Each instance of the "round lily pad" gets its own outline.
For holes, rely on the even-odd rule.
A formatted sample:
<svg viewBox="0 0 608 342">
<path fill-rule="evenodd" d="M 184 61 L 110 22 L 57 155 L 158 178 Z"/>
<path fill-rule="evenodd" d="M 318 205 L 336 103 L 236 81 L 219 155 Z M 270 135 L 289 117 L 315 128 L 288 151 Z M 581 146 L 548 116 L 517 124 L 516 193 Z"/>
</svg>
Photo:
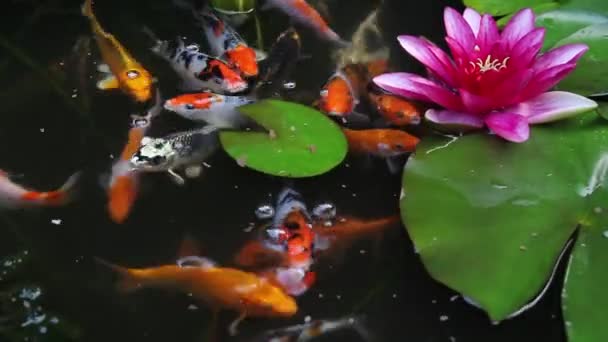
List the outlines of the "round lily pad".
<svg viewBox="0 0 608 342">
<path fill-rule="evenodd" d="M 276 100 L 265 100 L 250 105 L 239 107 L 240 111 L 266 129 L 266 132 L 246 132 L 226 131 L 220 133 L 220 139 L 224 150 L 242 166 L 248 167 L 258 171 L 277 176 L 298 178 L 320 175 L 330 170 L 336 166 L 345 158 L 347 151 L 347 142 L 340 128 L 331 120 L 323 114 L 312 108 L 299 104 Z"/>
</svg>

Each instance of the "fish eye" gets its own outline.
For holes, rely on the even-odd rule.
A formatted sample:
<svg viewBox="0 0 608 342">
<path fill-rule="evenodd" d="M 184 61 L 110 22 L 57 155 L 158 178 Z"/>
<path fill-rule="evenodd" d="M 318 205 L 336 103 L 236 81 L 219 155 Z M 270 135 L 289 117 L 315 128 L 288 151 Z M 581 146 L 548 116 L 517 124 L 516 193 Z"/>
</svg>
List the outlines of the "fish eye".
<svg viewBox="0 0 608 342">
<path fill-rule="evenodd" d="M 405 115 L 402 111 L 398 111 L 396 114 L 397 118 L 404 118 L 405 116 Z"/>
<path fill-rule="evenodd" d="M 211 71 L 212 75 L 215 77 L 222 79 L 223 77 L 223 76 L 222 72 L 220 68 L 216 66 L 214 66 Z"/>
<path fill-rule="evenodd" d="M 138 78 L 140 75 L 140 73 L 136 70 L 135 70 L 131 69 L 133 70 L 128 70 L 126 73 L 127 78 L 132 79 Z"/>
<path fill-rule="evenodd" d="M 195 106 L 193 104 L 189 103 L 188 102 L 185 106 L 186 109 L 190 110 L 194 110 L 195 108 Z"/>
<path fill-rule="evenodd" d="M 394 147 L 399 150 L 403 150 L 404 148 L 404 146 L 402 144 L 398 143 L 397 142 Z"/>
<path fill-rule="evenodd" d="M 154 148 L 159 149 L 160 149 L 164 146 L 163 145 L 161 142 L 158 142 L 154 144 Z"/>
</svg>

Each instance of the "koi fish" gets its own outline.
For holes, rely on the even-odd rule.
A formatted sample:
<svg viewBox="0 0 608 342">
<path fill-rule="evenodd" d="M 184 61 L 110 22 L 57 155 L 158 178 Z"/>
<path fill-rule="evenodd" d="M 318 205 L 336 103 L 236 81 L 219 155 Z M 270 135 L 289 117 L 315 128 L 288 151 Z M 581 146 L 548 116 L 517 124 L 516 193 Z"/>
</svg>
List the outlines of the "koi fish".
<svg viewBox="0 0 608 342">
<path fill-rule="evenodd" d="M 85 0 L 82 9 L 83 15 L 88 18 L 103 60 L 106 64 L 100 67 L 100 71 L 110 74 L 107 77 L 97 83 L 97 87 L 104 90 L 109 89 L 120 89 L 138 102 L 146 102 L 152 98 L 152 91 L 153 79 L 151 75 L 127 50 L 113 35 L 105 31 L 99 23 L 93 11 L 92 4 L 92 0 Z"/>
<path fill-rule="evenodd" d="M 245 117 L 237 111 L 237 107 L 255 102 L 250 98 L 242 96 L 229 96 L 217 94 L 209 92 L 201 92 L 203 93 L 184 94 L 165 101 L 164 108 L 177 114 L 187 119 L 195 121 L 202 121 L 219 128 L 238 128 L 244 125 L 248 121 Z"/>
<path fill-rule="evenodd" d="M 364 239 L 381 233 L 389 227 L 399 224 L 401 218 L 397 215 L 382 218 L 366 220 L 353 217 L 341 217 L 329 225 L 319 222 L 313 223 L 313 229 L 315 233 L 315 250 L 329 250 L 347 246 L 358 240 Z"/>
<path fill-rule="evenodd" d="M 146 172 L 168 172 L 178 184 L 182 185 L 186 182 L 180 175 L 176 173 L 176 169 L 184 169 L 186 176 L 191 177 L 198 177 L 202 171 L 202 163 L 219 148 L 219 141 L 217 128 L 213 126 L 206 126 L 200 129 L 175 133 L 164 137 L 156 138 L 144 137 L 141 142 L 141 146 L 132 156 L 130 160 L 131 169 Z"/>
<path fill-rule="evenodd" d="M 154 38 L 157 44 L 151 50 L 156 54 L 169 62 L 177 74 L 182 78 L 184 90 L 191 91 L 197 91 L 209 89 L 214 92 L 231 94 L 241 92 L 247 89 L 248 85 L 241 75 L 222 60 L 210 56 L 199 51 L 199 46 L 194 44 L 186 46 L 181 38 L 177 38 L 175 44 Z M 153 37 L 155 36 L 147 29 L 148 34 Z"/>
<path fill-rule="evenodd" d="M 339 330 L 348 329 L 353 329 L 366 341 L 371 341 L 370 334 L 363 326 L 363 317 L 359 316 L 354 316 L 328 320 L 316 320 L 305 323 L 278 329 L 267 331 L 251 341 L 252 342 L 306 342 Z"/>
<path fill-rule="evenodd" d="M 368 82 L 368 75 L 364 65 L 358 64 L 349 64 L 336 72 L 323 87 L 320 93 L 320 100 L 318 101 L 319 109 L 323 112 L 331 116 L 335 116 L 345 118 L 355 118 L 365 121 L 369 121 L 368 117 L 355 112 L 355 108 L 359 104 L 361 94 L 365 93 L 365 88 Z"/>
<path fill-rule="evenodd" d="M 221 19 L 209 8 L 200 13 L 194 15 L 201 20 L 203 29 L 210 45 L 211 53 L 225 60 L 236 69 L 240 71 L 243 76 L 247 78 L 256 77 L 259 73 L 256 53 L 242 38 L 236 31 Z"/>
<path fill-rule="evenodd" d="M 98 262 L 110 268 L 121 277 L 116 286 L 120 292 L 128 293 L 145 288 L 158 288 L 174 290 L 191 295 L 200 301 L 205 303 L 215 311 L 224 309 L 242 313 L 235 323 L 247 317 L 291 317 L 297 313 L 297 305 L 295 300 L 280 288 L 275 286 L 265 279 L 254 274 L 231 268 L 219 267 L 209 260 L 205 258 L 194 256 L 180 258 L 175 265 L 164 265 L 156 267 L 142 268 L 127 268 L 109 263 L 97 258 Z"/>
<path fill-rule="evenodd" d="M 4 171 L 0 170 L 0 207 L 12 209 L 30 207 L 62 206 L 68 203 L 75 189 L 75 186 L 80 176 L 80 173 L 76 173 L 68 178 L 68 179 L 59 189 L 46 192 L 40 192 L 35 190 L 27 189 L 18 184 L 12 182 L 8 173 Z"/>
<path fill-rule="evenodd" d="M 156 90 L 156 105 L 150 109 L 146 115 L 142 117 L 136 116 L 133 119 L 132 128 L 129 130 L 127 142 L 123 149 L 119 159 L 112 167 L 110 180 L 108 188 L 108 209 L 111 219 L 116 223 L 122 223 L 126 220 L 137 197 L 139 185 L 139 172 L 131 168 L 130 159 L 137 152 L 146 133 L 150 128 L 152 119 L 160 114 L 162 110 L 161 104 L 162 102 L 160 91 Z"/>
<path fill-rule="evenodd" d="M 386 121 L 393 125 L 401 127 L 409 125 L 418 125 L 421 121 L 421 111 L 416 105 L 409 101 L 398 96 L 390 94 L 376 94 L 370 93 L 369 96 L 370 101 L 374 106 L 377 111 L 382 117 Z"/>
<path fill-rule="evenodd" d="M 403 131 L 395 129 L 376 129 L 354 130 L 343 128 L 343 131 L 347 139 L 349 146 L 349 150 L 354 153 L 363 154 L 369 154 L 381 157 L 393 157 L 413 152 L 419 141 L 418 138 Z"/>
<path fill-rule="evenodd" d="M 283 32 L 282 32 L 273 44 L 269 51 L 268 57 L 260 63 L 260 69 L 261 71 L 259 79 L 260 84 L 264 84 L 270 82 L 282 84 L 288 77 L 300 56 L 301 50 L 301 40 L 299 35 L 295 29 L 291 28 Z"/>
<path fill-rule="evenodd" d="M 314 30 L 320 38 L 333 42 L 340 46 L 347 46 L 351 43 L 342 40 L 338 34 L 332 30 L 316 9 L 314 8 L 304 0 L 266 0 L 264 5 L 262 7 L 263 11 L 265 9 L 275 8 L 282 11 L 295 21 Z"/>
</svg>

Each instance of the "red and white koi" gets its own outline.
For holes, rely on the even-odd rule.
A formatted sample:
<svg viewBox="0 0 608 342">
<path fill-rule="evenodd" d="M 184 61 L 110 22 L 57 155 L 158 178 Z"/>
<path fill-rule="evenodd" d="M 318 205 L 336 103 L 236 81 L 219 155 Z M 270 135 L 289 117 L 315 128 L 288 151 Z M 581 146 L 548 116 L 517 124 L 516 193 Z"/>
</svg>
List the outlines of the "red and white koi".
<svg viewBox="0 0 608 342">
<path fill-rule="evenodd" d="M 284 12 L 295 21 L 303 25 L 311 28 L 323 39 L 336 43 L 341 46 L 346 46 L 350 44 L 340 38 L 338 34 L 332 30 L 316 9 L 309 4 L 304 0 L 266 0 L 262 8 L 263 9 L 275 8 Z"/>
<path fill-rule="evenodd" d="M 0 170 L 0 207 L 12 209 L 31 207 L 60 206 L 68 203 L 75 188 L 80 173 L 76 173 L 70 177 L 59 189 L 51 191 L 42 192 L 26 188 L 13 182 L 7 172 Z"/>
<path fill-rule="evenodd" d="M 156 44 L 152 49 L 153 52 L 165 59 L 170 63 L 172 67 L 180 76 L 183 82 L 182 88 L 188 91 L 193 91 L 210 90 L 214 92 L 231 94 L 241 92 L 247 89 L 248 83 L 241 77 L 240 73 L 232 68 L 222 60 L 210 56 L 199 51 L 199 46 L 195 44 L 186 46 L 181 38 L 177 38 L 176 44 L 172 44 L 167 41 L 163 41 L 157 40 Z"/>
<path fill-rule="evenodd" d="M 256 77 L 259 73 L 256 54 L 255 50 L 248 46 L 244 39 L 230 26 L 210 9 L 206 9 L 201 13 L 195 13 L 195 16 L 200 20 L 211 49 L 211 53 L 225 60 L 232 66 L 241 72 L 245 78 Z"/>
<path fill-rule="evenodd" d="M 249 104 L 254 102 L 252 98 L 241 96 L 230 96 L 217 94 L 209 92 L 203 92 L 201 93 L 183 94 L 165 101 L 164 108 L 175 113 L 188 120 L 205 122 L 219 128 L 238 128 L 247 122 L 246 118 L 238 112 L 237 108 L 243 105 Z"/>
</svg>

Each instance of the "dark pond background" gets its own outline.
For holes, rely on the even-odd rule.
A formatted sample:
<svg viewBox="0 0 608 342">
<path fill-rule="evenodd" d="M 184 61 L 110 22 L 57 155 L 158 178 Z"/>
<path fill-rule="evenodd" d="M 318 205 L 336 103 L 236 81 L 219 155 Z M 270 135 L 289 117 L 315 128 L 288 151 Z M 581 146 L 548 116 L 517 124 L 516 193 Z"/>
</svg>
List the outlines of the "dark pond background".
<svg viewBox="0 0 608 342">
<path fill-rule="evenodd" d="M 43 287 L 42 307 L 62 315 L 63 320 L 79 328 L 78 341 L 203 341 L 210 313 L 202 304 L 197 311 L 187 309 L 193 302 L 189 297 L 160 290 L 147 290 L 126 296 L 114 292 L 111 273 L 92 262 L 95 255 L 126 266 L 149 266 L 172 262 L 181 238 L 187 233 L 200 241 L 205 255 L 227 266 L 237 249 L 254 235 L 243 230 L 254 220 L 254 208 L 271 200 L 287 182 L 240 167 L 221 151 L 208 161 L 212 166 L 202 177 L 178 188 L 166 175 L 154 174 L 143 177 L 141 194 L 129 220 L 123 225 L 112 224 L 106 213 L 106 197 L 99 181 L 111 166 L 111 154 L 118 155 L 126 138 L 130 114 L 142 110 L 118 93 L 102 93 L 93 88 L 97 77 L 93 63 L 100 57 L 93 43 L 90 56 L 72 52 L 77 38 L 90 35 L 89 23 L 80 15 L 80 1 L 54 0 L 3 0 L 0 25 L 0 168 L 11 172 L 18 182 L 42 189 L 54 188 L 76 170 L 85 170 L 78 201 L 62 209 L 2 212 L 0 216 L 0 257 L 27 250 L 31 258 L 22 273 L 9 282 L 0 280 L 0 296 L 13 286 L 34 282 Z M 315 264 L 319 275 L 316 285 L 298 300 L 300 312 L 291 320 L 247 319 L 234 339 L 224 335 L 222 340 L 246 341 L 264 330 L 303 322 L 306 315 L 318 320 L 354 314 L 366 315 L 366 326 L 379 341 L 564 341 L 559 303 L 561 276 L 537 307 L 516 318 L 494 326 L 482 312 L 464 303 L 456 294 L 429 278 L 402 227 L 390 231 L 379 244 L 369 241 L 355 245 L 344 255 Z M 170 0 L 131 1 L 96 0 L 95 11 L 104 28 L 115 35 L 159 80 L 164 97 L 177 95 L 177 79 L 167 65 L 148 51 L 149 41 L 140 31 L 144 24 L 165 39 L 178 34 L 193 37 L 200 36 L 188 13 L 176 9 Z M 347 162 L 324 176 L 291 182 L 311 205 L 322 200 L 336 203 L 339 213 L 367 217 L 397 214 L 401 176 L 389 174 L 383 161 L 370 165 L 350 158 Z M 443 42 L 442 13 L 444 5 L 460 6 L 459 2 L 387 0 L 382 5 L 381 22 L 392 50 L 392 63 L 403 70 L 417 70 L 417 66 L 398 47 L 394 38 L 399 33 L 422 34 L 437 42 Z M 294 98 L 312 98 L 334 70 L 330 47 L 302 28 L 303 53 L 312 56 L 300 62 L 292 78 L 297 83 Z M 363 0 L 327 0 L 335 30 L 347 39 L 379 1 Z M 275 11 L 260 14 L 267 45 L 290 24 L 286 17 Z M 153 134 L 163 134 L 189 127 L 189 123 L 167 112 L 155 124 Z M 357 341 L 357 335 L 347 330 L 318 339 L 328 341 Z M 5 331 L 12 326 L 1 319 L 11 311 L 0 305 L 0 341 L 11 341 Z M 30 327 L 38 341 L 66 341 L 70 339 L 41 334 L 38 327 Z M 236 316 L 232 312 L 221 315 L 221 331 Z M 245 26 L 242 33 L 253 41 L 252 26 Z M 437 215 L 441 215 L 441 198 L 437 199 Z"/>
</svg>

